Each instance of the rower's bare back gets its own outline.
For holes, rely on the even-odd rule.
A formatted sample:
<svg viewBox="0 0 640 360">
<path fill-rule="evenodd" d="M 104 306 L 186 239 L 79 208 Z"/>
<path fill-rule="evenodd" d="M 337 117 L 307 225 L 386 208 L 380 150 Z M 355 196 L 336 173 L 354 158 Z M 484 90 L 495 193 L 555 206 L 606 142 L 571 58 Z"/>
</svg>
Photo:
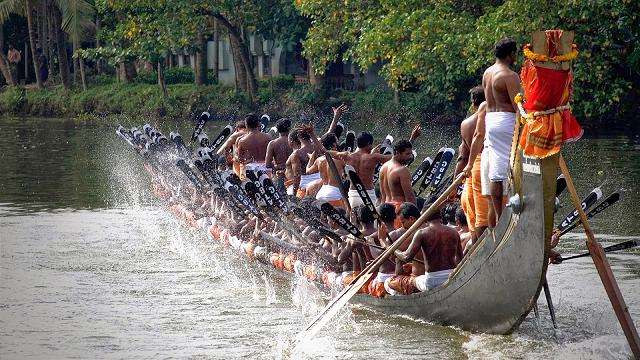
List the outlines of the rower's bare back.
<svg viewBox="0 0 640 360">
<path fill-rule="evenodd" d="M 379 162 L 378 158 L 373 154 L 369 154 L 357 152 L 350 155 L 347 163 L 352 166 L 353 166 L 356 172 L 359 176 L 363 184 L 367 190 L 374 189 L 373 179 L 376 166 Z M 350 188 L 354 189 L 353 183 Z"/>
<path fill-rule="evenodd" d="M 326 158 L 324 156 L 317 159 L 318 163 L 319 170 L 323 185 L 331 185 L 337 187 L 343 186 L 341 184 L 337 183 L 333 175 L 330 167 Z M 339 174 L 342 174 L 344 170 L 344 162 L 338 159 L 333 159 Z"/>
<path fill-rule="evenodd" d="M 458 256 L 461 252 L 459 234 L 453 229 L 443 225 L 431 225 L 417 232 L 415 236 L 420 238 L 422 251 L 426 260 L 425 267 L 425 272 L 432 272 L 444 270 L 453 269 L 457 266 L 457 260 Z"/>
<path fill-rule="evenodd" d="M 487 105 L 487 112 L 515 112 L 513 102 L 513 98 L 520 88 L 520 80 L 518 75 L 506 65 L 502 64 L 494 64 L 487 69 L 483 76 L 483 84 Z"/>
<path fill-rule="evenodd" d="M 292 150 L 288 143 L 288 139 L 285 137 L 281 137 L 277 139 L 272 143 L 273 149 L 273 156 L 274 168 L 279 170 L 285 168 L 285 164 L 289 157 L 292 152 Z"/>
<path fill-rule="evenodd" d="M 267 134 L 259 132 L 251 132 L 239 138 L 237 145 L 238 151 L 238 155 L 241 161 L 245 163 L 252 162 L 264 162 L 265 160 L 268 143 L 273 139 Z"/>
<path fill-rule="evenodd" d="M 402 186 L 402 181 L 411 175 L 406 167 L 394 161 L 388 161 L 383 167 L 381 171 L 381 186 L 385 187 L 387 197 L 384 201 L 389 202 L 404 202 L 408 200 Z"/>
</svg>

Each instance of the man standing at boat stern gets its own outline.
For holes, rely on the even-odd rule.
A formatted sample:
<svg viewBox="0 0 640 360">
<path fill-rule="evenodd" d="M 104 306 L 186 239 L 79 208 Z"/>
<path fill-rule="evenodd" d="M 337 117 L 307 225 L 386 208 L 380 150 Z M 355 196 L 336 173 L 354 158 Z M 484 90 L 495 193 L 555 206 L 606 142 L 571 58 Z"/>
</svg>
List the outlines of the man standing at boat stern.
<svg viewBox="0 0 640 360">
<path fill-rule="evenodd" d="M 520 90 L 520 77 L 509 67 L 515 63 L 517 46 L 514 40 L 507 38 L 503 38 L 496 43 L 494 51 L 496 62 L 484 72 L 482 83 L 486 100 L 486 112 L 480 112 L 470 152 L 469 163 L 473 163 L 477 155 L 482 152 L 481 162 L 482 194 L 491 196 L 490 206 L 493 210 L 489 220 L 489 226 L 494 227 L 499 219 L 504 205 L 509 167 L 510 150 L 515 126 L 516 112 L 515 96 Z M 466 177 L 471 175 L 471 167 L 467 165 L 464 170 Z M 485 149 L 482 149 L 482 141 Z"/>
</svg>

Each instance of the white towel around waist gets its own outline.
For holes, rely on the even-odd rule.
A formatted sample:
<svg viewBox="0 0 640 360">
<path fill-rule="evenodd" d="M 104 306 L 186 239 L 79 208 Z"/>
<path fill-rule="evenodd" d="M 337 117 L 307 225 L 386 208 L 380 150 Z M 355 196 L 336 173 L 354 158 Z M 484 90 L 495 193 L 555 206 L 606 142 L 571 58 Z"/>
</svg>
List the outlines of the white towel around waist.
<svg viewBox="0 0 640 360">
<path fill-rule="evenodd" d="M 348 199 L 351 207 L 354 208 L 358 206 L 364 205 L 364 204 L 357 190 L 351 188 L 348 192 Z M 375 189 L 370 189 L 372 190 L 367 190 L 369 197 L 375 206 L 376 204 L 377 206 L 378 200 L 376 194 Z"/>
<path fill-rule="evenodd" d="M 429 272 L 423 275 L 421 275 L 415 278 L 415 282 L 416 288 L 421 291 L 425 291 L 439 286 L 446 282 L 449 276 L 453 271 L 453 269 L 449 269 L 445 270 L 437 271 L 433 272 Z"/>
<path fill-rule="evenodd" d="M 321 178 L 319 172 L 315 172 L 317 173 L 305 174 L 307 175 L 301 175 L 300 183 L 299 188 L 302 189 L 306 189 L 308 185 L 312 182 Z"/>
<path fill-rule="evenodd" d="M 334 186 L 325 184 L 320 189 L 316 195 L 316 199 L 321 200 L 330 201 L 341 200 L 342 196 L 339 188 Z"/>
<path fill-rule="evenodd" d="M 486 129 L 485 134 L 484 146 L 495 150 L 499 154 L 503 154 L 508 157 L 509 155 L 515 123 L 516 114 L 511 112 L 486 112 L 485 125 Z"/>
</svg>

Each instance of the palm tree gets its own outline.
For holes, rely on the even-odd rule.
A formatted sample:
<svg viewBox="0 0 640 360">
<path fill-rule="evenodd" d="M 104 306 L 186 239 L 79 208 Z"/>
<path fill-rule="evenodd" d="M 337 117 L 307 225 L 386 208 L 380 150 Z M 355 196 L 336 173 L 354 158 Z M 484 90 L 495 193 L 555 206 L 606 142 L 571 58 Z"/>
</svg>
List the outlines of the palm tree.
<svg viewBox="0 0 640 360">
<path fill-rule="evenodd" d="M 47 12 L 53 17 L 53 21 L 56 26 L 57 51 L 60 67 L 61 76 L 65 88 L 70 88 L 68 61 L 65 46 L 65 33 L 67 33 L 75 46 L 79 44 L 85 29 L 94 26 L 93 19 L 95 12 L 93 1 L 87 0 L 2 0 L 0 3 L 0 25 L 8 19 L 10 14 L 16 14 L 26 16 L 27 20 L 30 45 L 38 87 L 42 87 L 42 82 L 40 78 L 38 59 L 36 56 L 37 41 L 32 16 L 32 11 L 38 3 L 45 1 L 46 5 L 50 5 L 52 11 Z"/>
</svg>

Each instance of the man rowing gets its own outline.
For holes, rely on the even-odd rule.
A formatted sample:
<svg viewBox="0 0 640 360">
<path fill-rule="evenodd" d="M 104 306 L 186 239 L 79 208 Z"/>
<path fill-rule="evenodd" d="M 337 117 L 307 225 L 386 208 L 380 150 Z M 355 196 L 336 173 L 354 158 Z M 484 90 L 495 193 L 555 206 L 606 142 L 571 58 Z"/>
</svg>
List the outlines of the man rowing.
<svg viewBox="0 0 640 360">
<path fill-rule="evenodd" d="M 281 193 L 285 193 L 285 183 L 286 163 L 293 150 L 292 149 L 289 143 L 289 136 L 291 125 L 291 121 L 287 119 L 281 119 L 276 123 L 276 127 L 279 137 L 269 142 L 267 148 L 266 153 L 265 164 L 267 168 L 271 169 L 273 176 L 275 186 Z"/>
<path fill-rule="evenodd" d="M 488 226 L 489 202 L 487 197 L 482 195 L 482 190 L 480 170 L 481 166 L 481 156 L 475 156 L 475 160 L 469 160 L 470 150 L 478 120 L 479 113 L 485 114 L 486 105 L 483 86 L 476 86 L 470 90 L 472 104 L 475 112 L 461 123 L 460 130 L 462 141 L 459 147 L 459 155 L 456 166 L 454 177 L 456 177 L 467 165 L 471 166 L 471 174 L 466 178 L 463 192 L 461 196 L 461 205 L 466 216 L 469 229 L 472 234 L 473 241 L 477 240 Z M 483 138 L 478 138 L 477 141 L 483 142 Z M 482 145 L 479 150 L 482 151 Z"/>
<path fill-rule="evenodd" d="M 416 205 L 416 198 L 411 185 L 411 174 L 406 166 L 412 157 L 412 143 L 406 140 L 401 140 L 393 144 L 393 157 L 383 165 L 380 171 L 380 181 L 381 203 L 392 203 L 398 210 L 400 205 L 406 202 Z M 395 226 L 399 227 L 400 223 Z"/>
<path fill-rule="evenodd" d="M 448 277 L 462 259 L 462 251 L 459 234 L 452 228 L 442 224 L 441 216 L 440 212 L 434 212 L 427 220 L 427 226 L 417 231 L 414 236 L 408 248 L 404 251 L 396 251 L 395 255 L 401 262 L 409 262 L 421 249 L 424 261 L 424 274 L 417 274 L 412 280 L 416 290 L 421 291 L 425 291 L 442 285 L 448 278 Z M 392 278 L 390 284 L 394 283 Z M 411 275 L 416 275 L 414 271 Z"/>
<path fill-rule="evenodd" d="M 305 127 L 301 127 L 293 130 L 290 142 L 292 147 L 297 147 L 297 149 L 293 150 L 286 162 L 287 176 L 288 183 L 291 183 L 291 189 L 288 194 L 294 195 L 300 199 L 305 198 L 307 187 L 313 182 L 320 179 L 320 174 L 318 171 L 312 172 L 308 172 L 306 168 L 312 153 L 318 149 L 312 140 L 314 136 L 312 131 Z"/>
<path fill-rule="evenodd" d="M 378 201 L 374 185 L 374 175 L 376 167 L 380 164 L 384 164 L 392 158 L 392 155 L 381 154 L 373 147 L 374 139 L 372 134 L 368 132 L 361 132 L 356 139 L 357 149 L 354 153 L 348 152 L 342 152 L 335 155 L 344 160 L 347 164 L 352 166 L 362 182 L 364 187 L 373 203 L 377 205 Z M 352 183 L 348 195 L 348 200 L 352 208 L 359 206 L 364 204 L 355 187 Z M 421 130 L 420 126 L 416 126 L 412 132 L 409 140 L 412 144 L 415 139 L 421 135 Z"/>
<path fill-rule="evenodd" d="M 309 159 L 306 169 L 307 173 L 319 172 L 322 182 L 322 186 L 316 195 L 316 199 L 323 202 L 327 202 L 336 207 L 346 208 L 348 206 L 343 201 L 342 193 L 340 189 L 343 184 L 338 182 L 333 172 L 325 155 L 318 156 L 318 152 L 314 151 Z M 327 133 L 321 138 L 321 143 L 325 151 L 337 151 L 338 140 L 334 133 Z M 338 174 L 342 174 L 344 170 L 344 162 L 339 159 L 334 159 L 334 161 Z M 312 136 L 313 140 L 316 137 Z"/>
<path fill-rule="evenodd" d="M 514 97 L 520 90 L 520 78 L 510 67 L 515 61 L 517 45 L 511 38 L 504 38 L 496 43 L 494 52 L 496 59 L 495 63 L 485 71 L 482 82 L 486 99 L 486 115 L 479 113 L 476 129 L 470 150 L 469 163 L 482 151 L 481 164 L 481 170 L 483 193 L 489 193 L 491 199 L 490 208 L 494 211 L 489 220 L 489 226 L 494 227 L 502 212 L 507 188 L 506 184 L 509 168 L 510 151 L 515 124 L 516 108 Z M 463 169 L 467 177 L 471 175 L 471 163 Z M 481 150 L 484 144 L 484 151 Z"/>
<path fill-rule="evenodd" d="M 240 171 L 239 164 L 233 161 L 233 157 L 236 152 L 236 143 L 239 138 L 246 134 L 246 129 L 245 120 L 236 122 L 235 126 L 235 130 L 220 148 L 216 153 L 224 155 L 226 162 L 228 166 L 233 166 L 234 172 L 239 175 Z"/>
<path fill-rule="evenodd" d="M 240 163 L 240 173 L 238 175 L 241 179 L 245 179 L 245 169 L 250 168 L 256 170 L 262 170 L 266 172 L 267 168 L 265 163 L 267 147 L 272 138 L 267 134 L 260 131 L 260 119 L 254 114 L 248 114 L 245 118 L 246 133 L 237 140 L 236 145 L 237 152 L 234 161 Z"/>
</svg>

